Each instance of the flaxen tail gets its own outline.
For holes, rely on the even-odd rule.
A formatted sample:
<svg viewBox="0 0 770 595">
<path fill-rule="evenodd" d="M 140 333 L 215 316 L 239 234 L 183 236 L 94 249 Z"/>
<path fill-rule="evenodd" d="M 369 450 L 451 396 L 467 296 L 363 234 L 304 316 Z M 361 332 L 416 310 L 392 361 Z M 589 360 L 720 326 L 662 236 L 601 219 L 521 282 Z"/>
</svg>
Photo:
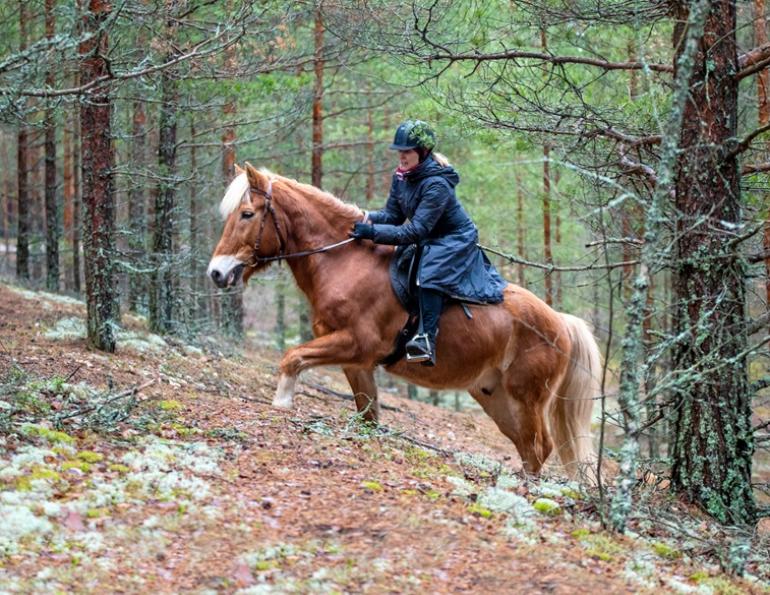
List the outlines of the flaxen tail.
<svg viewBox="0 0 770 595">
<path fill-rule="evenodd" d="M 555 444 L 561 460 L 570 477 L 591 481 L 596 475 L 596 461 L 591 434 L 591 424 L 593 408 L 600 393 L 601 373 L 601 358 L 598 346 L 585 321 L 573 315 L 561 314 L 568 327 L 572 346 L 569 365 L 558 391 L 551 410 L 551 428 Z"/>
</svg>

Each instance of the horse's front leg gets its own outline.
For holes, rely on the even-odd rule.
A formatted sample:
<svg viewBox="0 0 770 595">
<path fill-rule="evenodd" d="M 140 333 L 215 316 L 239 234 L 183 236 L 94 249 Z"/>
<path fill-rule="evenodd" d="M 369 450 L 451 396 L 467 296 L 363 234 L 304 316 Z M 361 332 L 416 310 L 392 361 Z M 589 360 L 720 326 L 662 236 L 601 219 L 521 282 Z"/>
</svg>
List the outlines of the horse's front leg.
<svg viewBox="0 0 770 595">
<path fill-rule="evenodd" d="M 377 387 L 374 378 L 374 371 L 372 368 L 342 367 L 351 387 L 358 412 L 363 416 L 364 420 L 376 423 L 379 417 L 379 405 L 377 393 Z"/>
<path fill-rule="evenodd" d="M 356 342 L 349 330 L 340 330 L 317 338 L 288 350 L 280 362 L 280 376 L 276 393 L 272 405 L 282 409 L 292 409 L 296 380 L 300 372 L 308 368 L 326 365 L 343 365 L 357 362 L 359 355 Z"/>
</svg>

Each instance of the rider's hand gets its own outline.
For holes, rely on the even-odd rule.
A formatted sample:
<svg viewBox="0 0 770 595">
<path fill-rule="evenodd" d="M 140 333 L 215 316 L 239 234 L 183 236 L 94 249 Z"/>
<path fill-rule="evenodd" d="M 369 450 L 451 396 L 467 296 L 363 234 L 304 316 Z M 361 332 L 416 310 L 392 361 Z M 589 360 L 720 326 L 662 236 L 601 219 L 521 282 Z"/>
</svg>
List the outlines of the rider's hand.
<svg viewBox="0 0 770 595">
<path fill-rule="evenodd" d="M 360 239 L 364 239 L 373 240 L 375 234 L 374 225 L 369 223 L 355 223 L 351 232 L 349 232 L 349 237 Z"/>
</svg>

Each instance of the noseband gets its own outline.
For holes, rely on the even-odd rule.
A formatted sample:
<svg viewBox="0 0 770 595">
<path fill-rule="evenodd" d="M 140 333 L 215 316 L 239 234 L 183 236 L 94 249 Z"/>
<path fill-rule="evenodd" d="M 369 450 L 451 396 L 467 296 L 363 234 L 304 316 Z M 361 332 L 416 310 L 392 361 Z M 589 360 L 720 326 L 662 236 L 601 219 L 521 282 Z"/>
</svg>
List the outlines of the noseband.
<svg viewBox="0 0 770 595">
<path fill-rule="evenodd" d="M 255 242 L 252 262 L 245 264 L 249 267 L 256 267 L 261 264 L 293 258 L 302 257 L 324 252 L 349 243 L 354 241 L 356 238 L 350 238 L 328 245 L 315 249 L 294 253 L 284 254 L 286 244 L 281 233 L 276 213 L 272 203 L 272 182 L 266 191 L 251 185 L 249 190 L 263 197 L 265 201 L 264 209 L 256 242 Z M 278 255 L 266 257 L 262 257 L 258 255 L 268 215 L 272 220 L 275 231 L 279 244 L 279 251 Z"/>
</svg>

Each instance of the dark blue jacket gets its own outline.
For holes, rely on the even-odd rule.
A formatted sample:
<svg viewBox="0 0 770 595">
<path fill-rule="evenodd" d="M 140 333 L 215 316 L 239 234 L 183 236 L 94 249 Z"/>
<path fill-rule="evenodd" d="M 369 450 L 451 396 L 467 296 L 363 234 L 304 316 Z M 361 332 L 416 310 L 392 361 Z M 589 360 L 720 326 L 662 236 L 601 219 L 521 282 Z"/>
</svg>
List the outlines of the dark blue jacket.
<svg viewBox="0 0 770 595">
<path fill-rule="evenodd" d="M 390 192 L 385 208 L 369 214 L 369 219 L 374 225 L 374 239 L 375 243 L 395 245 L 416 244 L 424 246 L 418 277 L 419 286 L 437 290 L 451 297 L 482 303 L 497 303 L 503 300 L 503 290 L 507 284 L 477 246 L 478 234 L 476 227 L 455 196 L 454 188 L 459 182 L 459 176 L 451 166 L 442 166 L 430 156 L 401 178 L 394 173 Z"/>
</svg>

